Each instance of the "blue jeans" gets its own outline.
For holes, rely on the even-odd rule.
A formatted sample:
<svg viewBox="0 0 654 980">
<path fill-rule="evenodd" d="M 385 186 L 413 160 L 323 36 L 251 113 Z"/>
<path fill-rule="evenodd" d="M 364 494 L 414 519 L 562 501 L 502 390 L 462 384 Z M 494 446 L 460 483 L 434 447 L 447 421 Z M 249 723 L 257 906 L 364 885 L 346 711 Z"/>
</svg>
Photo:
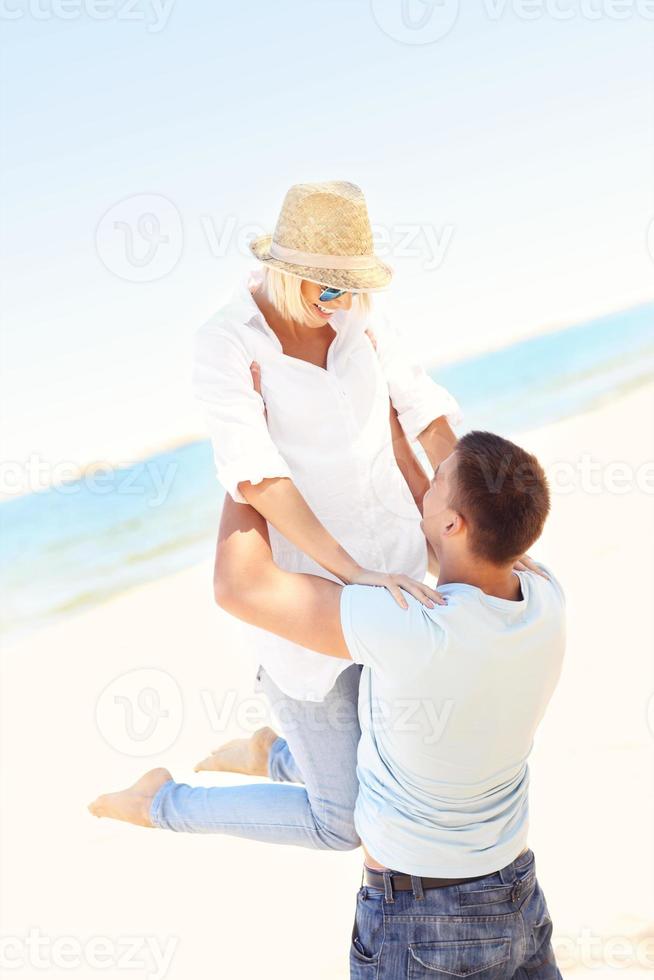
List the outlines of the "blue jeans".
<svg viewBox="0 0 654 980">
<path fill-rule="evenodd" d="M 159 789 L 151 804 L 150 817 L 154 826 L 175 831 L 225 834 L 272 843 L 293 844 L 318 849 L 351 850 L 361 844 L 354 826 L 353 813 L 357 795 L 356 756 L 360 733 L 357 710 L 361 666 L 353 664 L 340 674 L 333 688 L 322 702 L 298 701 L 281 692 L 261 667 L 259 674 L 264 691 L 275 713 L 282 721 L 286 737 L 274 741 L 269 758 L 269 775 L 274 782 L 230 787 L 193 787 L 170 780 Z"/>
<path fill-rule="evenodd" d="M 533 852 L 527 851 L 510 865 L 477 881 L 420 892 L 416 885 L 413 891 L 398 891 L 385 897 L 385 890 L 363 886 L 359 891 L 350 954 L 350 980 L 434 980 L 470 976 L 472 980 L 561 980 L 551 945 L 552 926 L 544 897 L 537 882 Z"/>
</svg>

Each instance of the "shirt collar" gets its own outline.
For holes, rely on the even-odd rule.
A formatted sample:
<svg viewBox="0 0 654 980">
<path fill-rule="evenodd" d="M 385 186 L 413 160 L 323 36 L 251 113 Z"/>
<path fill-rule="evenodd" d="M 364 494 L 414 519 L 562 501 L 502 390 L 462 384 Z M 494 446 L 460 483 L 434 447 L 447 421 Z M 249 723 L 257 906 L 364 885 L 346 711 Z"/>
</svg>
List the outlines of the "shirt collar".
<svg viewBox="0 0 654 980">
<path fill-rule="evenodd" d="M 271 331 L 252 296 L 251 289 L 262 282 L 263 274 L 260 269 L 253 269 L 240 283 L 233 295 L 229 310 L 242 322 L 256 326 L 264 327 L 267 331 Z"/>
</svg>

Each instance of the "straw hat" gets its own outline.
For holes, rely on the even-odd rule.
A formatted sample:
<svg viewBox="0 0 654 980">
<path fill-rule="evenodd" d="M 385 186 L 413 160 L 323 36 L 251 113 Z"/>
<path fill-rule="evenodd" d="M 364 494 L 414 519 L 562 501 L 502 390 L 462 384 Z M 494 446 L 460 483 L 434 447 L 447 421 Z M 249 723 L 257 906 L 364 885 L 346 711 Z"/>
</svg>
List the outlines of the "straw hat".
<svg viewBox="0 0 654 980">
<path fill-rule="evenodd" d="M 374 255 L 371 229 L 364 195 L 359 187 L 343 180 L 322 183 L 293 185 L 287 193 L 273 234 L 260 237 L 250 244 L 251 252 L 264 264 L 288 273 L 323 285 L 354 291 L 365 291 L 379 289 L 387 285 L 392 277 L 392 269 Z"/>
</svg>

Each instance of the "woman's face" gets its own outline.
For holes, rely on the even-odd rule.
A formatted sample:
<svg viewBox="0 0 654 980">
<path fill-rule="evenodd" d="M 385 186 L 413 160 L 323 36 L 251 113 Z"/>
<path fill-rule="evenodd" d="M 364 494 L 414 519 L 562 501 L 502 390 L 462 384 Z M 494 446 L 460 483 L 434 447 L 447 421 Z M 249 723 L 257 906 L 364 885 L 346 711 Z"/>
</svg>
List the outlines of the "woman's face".
<svg viewBox="0 0 654 980">
<path fill-rule="evenodd" d="M 317 284 L 308 280 L 302 280 L 301 287 L 302 296 L 311 309 L 313 314 L 306 322 L 306 326 L 317 327 L 323 326 L 338 310 L 350 310 L 352 303 L 352 294 L 348 292 L 337 298 L 328 302 L 319 302 L 319 296 L 327 286 Z"/>
</svg>

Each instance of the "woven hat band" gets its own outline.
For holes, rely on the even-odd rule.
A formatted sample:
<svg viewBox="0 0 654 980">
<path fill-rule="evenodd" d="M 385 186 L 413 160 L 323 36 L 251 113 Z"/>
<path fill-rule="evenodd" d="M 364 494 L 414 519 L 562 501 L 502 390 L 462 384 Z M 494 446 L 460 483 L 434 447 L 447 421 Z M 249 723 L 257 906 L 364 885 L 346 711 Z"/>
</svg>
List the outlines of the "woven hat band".
<svg viewBox="0 0 654 980">
<path fill-rule="evenodd" d="M 272 240 L 270 247 L 270 255 L 279 260 L 295 265 L 328 270 L 363 270 L 372 268 L 375 264 L 375 255 L 342 255 L 338 256 L 306 252 L 283 246 Z"/>
</svg>

